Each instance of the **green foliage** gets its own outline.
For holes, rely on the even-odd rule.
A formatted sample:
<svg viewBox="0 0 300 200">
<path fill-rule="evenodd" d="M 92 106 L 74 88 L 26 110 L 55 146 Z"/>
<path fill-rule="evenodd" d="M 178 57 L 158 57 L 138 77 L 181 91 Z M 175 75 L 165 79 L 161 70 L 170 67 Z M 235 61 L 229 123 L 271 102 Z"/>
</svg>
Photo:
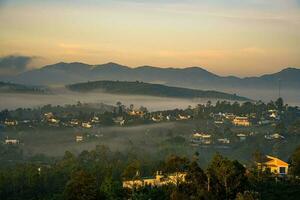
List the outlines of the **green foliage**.
<svg viewBox="0 0 300 200">
<path fill-rule="evenodd" d="M 96 179 L 90 174 L 82 170 L 72 174 L 71 178 L 67 183 L 64 192 L 64 199 L 67 200 L 96 200 L 97 198 L 97 190 Z"/>
<path fill-rule="evenodd" d="M 289 167 L 290 172 L 293 176 L 297 176 L 300 177 L 300 147 L 298 147 L 294 152 L 290 158 L 289 164 L 290 162 L 290 169 Z"/>
</svg>

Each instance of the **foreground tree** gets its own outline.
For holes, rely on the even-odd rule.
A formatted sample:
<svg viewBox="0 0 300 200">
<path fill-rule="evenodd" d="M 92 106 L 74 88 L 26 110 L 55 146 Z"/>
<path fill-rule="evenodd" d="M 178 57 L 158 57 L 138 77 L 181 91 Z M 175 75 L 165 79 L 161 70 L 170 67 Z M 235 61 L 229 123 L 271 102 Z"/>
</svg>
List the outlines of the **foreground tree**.
<svg viewBox="0 0 300 200">
<path fill-rule="evenodd" d="M 97 198 L 97 194 L 96 179 L 85 171 L 81 170 L 81 171 L 76 172 L 72 175 L 70 180 L 67 182 L 64 193 L 64 199 L 67 200 L 96 200 Z"/>
<path fill-rule="evenodd" d="M 290 158 L 289 162 L 290 164 L 290 172 L 294 177 L 299 176 L 300 176 L 300 145 L 294 152 Z"/>
<path fill-rule="evenodd" d="M 248 184 L 248 181 L 245 175 L 245 168 L 237 161 L 232 161 L 224 157 L 217 153 L 212 160 L 208 168 L 208 175 L 210 179 L 210 183 L 211 191 L 215 195 L 217 199 L 231 199 L 235 198 L 236 194 L 240 192 L 244 191 Z"/>
</svg>

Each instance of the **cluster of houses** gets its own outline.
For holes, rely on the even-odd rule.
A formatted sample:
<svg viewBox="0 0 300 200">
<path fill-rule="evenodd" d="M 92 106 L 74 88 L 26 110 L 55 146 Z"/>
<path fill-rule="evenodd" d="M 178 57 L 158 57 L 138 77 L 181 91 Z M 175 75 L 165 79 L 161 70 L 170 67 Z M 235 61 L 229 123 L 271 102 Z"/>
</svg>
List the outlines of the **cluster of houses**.
<svg viewBox="0 0 300 200">
<path fill-rule="evenodd" d="M 147 186 L 152 187 L 159 187 L 165 185 L 180 185 L 178 184 L 183 183 L 187 182 L 186 178 L 187 174 L 186 172 L 177 172 L 170 174 L 164 174 L 160 171 L 157 171 L 155 176 L 151 177 L 140 177 L 140 175 L 138 171 L 137 172 L 134 178 L 129 180 L 124 180 L 122 184 L 124 189 L 125 188 L 130 189 L 134 189 L 143 187 Z M 264 161 L 256 163 L 258 169 L 262 171 L 267 171 L 274 175 L 275 176 L 280 176 L 282 177 L 288 175 L 289 164 L 278 158 L 272 156 L 266 155 Z"/>
<path fill-rule="evenodd" d="M 196 132 L 198 133 L 194 133 L 191 138 L 191 142 L 192 146 L 206 145 L 217 144 L 224 144 L 222 145 L 230 144 L 231 142 L 229 138 L 215 138 L 210 134 L 204 133 L 200 133 Z"/>
<path fill-rule="evenodd" d="M 218 113 L 216 114 L 211 114 L 211 115 L 214 119 L 214 123 L 217 124 L 222 124 L 226 121 L 230 122 L 231 123 L 236 126 L 250 126 L 251 124 L 251 123 L 248 116 L 237 116 L 231 113 Z"/>
<path fill-rule="evenodd" d="M 223 113 L 211 114 L 212 118 L 213 117 L 215 125 L 216 124 L 222 124 L 227 121 L 231 123 L 236 126 L 242 126 L 247 127 L 255 124 L 252 123 L 254 123 L 260 125 L 264 125 L 273 124 L 280 120 L 280 116 L 278 111 L 276 110 L 268 110 L 260 117 L 259 117 L 254 113 L 249 114 L 246 116 L 238 116 L 232 113 Z"/>
<path fill-rule="evenodd" d="M 215 135 L 210 134 L 203 132 L 196 132 L 191 135 L 191 145 L 194 146 L 199 146 L 214 145 L 228 145 L 235 141 L 240 141 L 240 142 L 244 141 L 249 137 L 253 136 L 254 134 L 254 132 L 239 132 L 234 134 L 234 137 L 236 138 L 219 137 Z"/>
</svg>

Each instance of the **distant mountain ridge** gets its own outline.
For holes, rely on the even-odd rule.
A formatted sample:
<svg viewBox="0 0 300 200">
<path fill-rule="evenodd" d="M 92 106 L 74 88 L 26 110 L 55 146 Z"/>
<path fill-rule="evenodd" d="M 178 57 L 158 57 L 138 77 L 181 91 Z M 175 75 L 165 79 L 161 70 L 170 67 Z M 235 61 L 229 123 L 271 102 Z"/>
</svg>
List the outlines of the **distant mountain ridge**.
<svg viewBox="0 0 300 200">
<path fill-rule="evenodd" d="M 143 66 L 135 68 L 131 68 L 126 66 L 115 63 L 108 63 L 100 65 L 90 65 L 78 62 L 70 63 L 61 62 L 56 64 L 50 65 L 22 73 L 7 80 L 17 83 L 36 85 L 51 85 L 58 84 L 62 85 L 88 81 L 108 80 L 133 81 L 140 81 L 152 83 L 160 83 L 171 86 L 176 86 L 201 89 L 215 89 L 220 90 L 228 88 L 276 88 L 280 82 L 282 88 L 287 88 L 300 89 L 300 69 L 294 68 L 286 68 L 277 73 L 264 75 L 256 77 L 251 77 L 241 78 L 234 76 L 220 76 L 199 67 L 179 68 L 163 68 L 148 66 Z"/>
<path fill-rule="evenodd" d="M 172 87 L 159 84 L 153 84 L 136 81 L 135 82 L 123 81 L 95 81 L 91 82 L 79 83 L 65 86 L 70 90 L 78 92 L 87 92 L 100 90 L 107 93 L 117 94 L 134 95 L 145 95 L 161 97 L 184 98 L 204 98 L 223 99 L 230 100 L 245 101 L 250 99 L 244 97 L 238 96 L 234 94 L 230 94 L 216 91 L 208 91 L 192 89 L 177 87 Z"/>
</svg>

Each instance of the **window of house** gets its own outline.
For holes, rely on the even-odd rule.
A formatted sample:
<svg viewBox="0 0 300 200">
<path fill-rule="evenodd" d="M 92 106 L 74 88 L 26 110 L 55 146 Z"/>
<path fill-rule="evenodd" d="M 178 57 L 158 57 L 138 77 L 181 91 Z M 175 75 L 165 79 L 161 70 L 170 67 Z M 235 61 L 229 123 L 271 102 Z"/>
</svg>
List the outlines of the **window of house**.
<svg viewBox="0 0 300 200">
<path fill-rule="evenodd" d="M 279 168 L 280 174 L 285 174 L 286 172 L 286 168 L 285 167 L 281 167 Z"/>
</svg>

